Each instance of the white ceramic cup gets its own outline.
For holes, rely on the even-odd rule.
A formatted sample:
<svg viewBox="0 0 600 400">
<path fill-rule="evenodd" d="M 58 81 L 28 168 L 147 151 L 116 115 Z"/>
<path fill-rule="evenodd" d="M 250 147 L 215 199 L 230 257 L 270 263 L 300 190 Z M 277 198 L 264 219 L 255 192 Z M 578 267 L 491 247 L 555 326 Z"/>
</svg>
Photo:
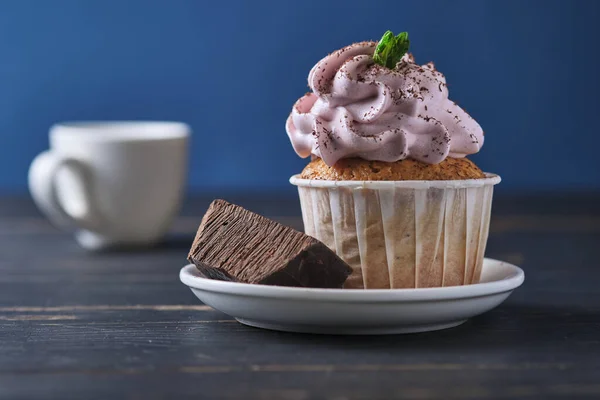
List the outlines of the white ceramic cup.
<svg viewBox="0 0 600 400">
<path fill-rule="evenodd" d="M 53 223 L 63 228 L 75 230 L 76 239 L 85 249 L 96 250 L 111 247 L 152 245 L 162 238 L 179 209 L 186 179 L 187 156 L 187 146 L 190 130 L 187 124 L 176 122 L 132 122 L 78 122 L 56 124 L 50 130 L 50 150 L 43 152 L 34 159 L 29 171 L 29 189 L 36 204 Z"/>
</svg>

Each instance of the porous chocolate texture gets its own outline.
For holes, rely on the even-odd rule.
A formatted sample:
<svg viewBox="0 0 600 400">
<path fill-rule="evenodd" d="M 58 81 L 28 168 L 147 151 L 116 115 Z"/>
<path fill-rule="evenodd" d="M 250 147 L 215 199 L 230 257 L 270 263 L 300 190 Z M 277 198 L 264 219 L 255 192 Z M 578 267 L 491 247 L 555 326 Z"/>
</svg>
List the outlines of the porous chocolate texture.
<svg viewBox="0 0 600 400">
<path fill-rule="evenodd" d="M 324 244 L 316 239 L 298 231 L 223 200 L 214 200 L 202 220 L 187 259 L 192 263 L 208 278 L 246 283 L 286 286 L 329 288 L 340 288 L 352 271 L 349 266 Z"/>
</svg>

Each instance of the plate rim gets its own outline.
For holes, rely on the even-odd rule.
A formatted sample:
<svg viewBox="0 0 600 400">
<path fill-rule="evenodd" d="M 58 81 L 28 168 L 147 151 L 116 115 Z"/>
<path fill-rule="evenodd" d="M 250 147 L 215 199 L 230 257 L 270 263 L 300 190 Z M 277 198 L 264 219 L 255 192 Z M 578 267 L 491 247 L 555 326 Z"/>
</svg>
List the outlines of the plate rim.
<svg viewBox="0 0 600 400">
<path fill-rule="evenodd" d="M 307 288 L 252 284 L 215 280 L 199 276 L 199 272 L 193 264 L 188 264 L 181 269 L 179 275 L 181 282 L 192 289 L 215 293 L 254 297 L 288 299 L 299 299 L 307 301 L 332 301 L 351 302 L 420 301 L 429 300 L 433 301 L 480 297 L 509 292 L 519 287 L 524 281 L 524 271 L 519 267 L 507 262 L 490 258 L 484 258 L 484 264 L 488 264 L 507 267 L 512 270 L 509 276 L 495 281 L 468 285 L 428 288 L 384 289 L 368 289 Z"/>
</svg>

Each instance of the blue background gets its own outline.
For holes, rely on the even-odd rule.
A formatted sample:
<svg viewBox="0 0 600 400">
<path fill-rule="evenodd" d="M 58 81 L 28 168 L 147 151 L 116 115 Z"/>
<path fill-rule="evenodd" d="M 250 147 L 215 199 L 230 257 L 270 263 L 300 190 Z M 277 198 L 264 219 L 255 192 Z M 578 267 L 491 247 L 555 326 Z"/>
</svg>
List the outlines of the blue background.
<svg viewBox="0 0 600 400">
<path fill-rule="evenodd" d="M 355 41 L 378 39 L 386 29 L 409 31 L 417 63 L 432 60 L 448 79 L 451 98 L 470 112 L 484 128 L 487 141 L 481 153 L 472 158 L 484 169 L 503 175 L 503 190 L 600 189 L 600 100 L 599 1 L 566 1 L 355 1 L 195 1 L 191 0 L 133 1 L 1 0 L 0 5 L 0 192 L 25 192 L 27 169 L 34 156 L 48 146 L 47 132 L 50 125 L 60 120 L 139 119 L 165 119 L 187 121 L 194 129 L 189 180 L 192 192 L 254 188 L 258 190 L 293 190 L 287 183 L 288 176 L 301 170 L 306 162 L 295 155 L 285 133 L 284 122 L 295 100 L 307 91 L 306 77 L 313 64 L 329 52 Z"/>
</svg>

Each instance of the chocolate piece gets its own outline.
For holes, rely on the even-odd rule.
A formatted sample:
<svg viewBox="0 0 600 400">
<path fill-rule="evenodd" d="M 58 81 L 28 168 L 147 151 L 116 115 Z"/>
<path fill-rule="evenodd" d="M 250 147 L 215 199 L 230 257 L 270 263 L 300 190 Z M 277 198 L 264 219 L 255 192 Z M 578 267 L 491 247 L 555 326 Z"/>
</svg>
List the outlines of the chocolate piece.
<svg viewBox="0 0 600 400">
<path fill-rule="evenodd" d="M 215 279 L 247 283 L 286 286 L 333 288 L 340 288 L 351 273 L 351 268 L 325 245 L 316 239 L 235 205 L 222 200 L 214 200 L 204 216 L 189 254 L 188 259 L 207 277 Z"/>
</svg>

